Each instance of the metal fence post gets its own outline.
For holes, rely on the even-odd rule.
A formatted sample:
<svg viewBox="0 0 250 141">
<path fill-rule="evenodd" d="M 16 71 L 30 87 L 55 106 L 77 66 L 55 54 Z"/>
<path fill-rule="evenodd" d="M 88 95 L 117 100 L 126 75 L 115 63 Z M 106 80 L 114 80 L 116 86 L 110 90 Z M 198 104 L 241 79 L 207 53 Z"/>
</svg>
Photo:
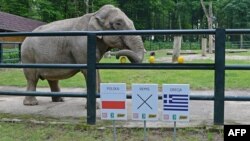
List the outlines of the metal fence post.
<svg viewBox="0 0 250 141">
<path fill-rule="evenodd" d="M 18 52 L 19 62 L 21 62 L 21 47 L 22 43 L 18 43 Z"/>
<path fill-rule="evenodd" d="M 90 124 L 95 124 L 96 122 L 96 34 L 90 33 L 87 37 L 88 42 L 87 55 L 87 123 Z"/>
<path fill-rule="evenodd" d="M 3 52 L 2 43 L 0 43 L 0 63 L 2 63 L 3 57 Z"/>
<path fill-rule="evenodd" d="M 216 29 L 215 38 L 215 81 L 214 88 L 215 86 L 214 93 L 214 124 L 221 125 L 225 124 L 224 123 L 224 101 L 225 93 L 224 95 L 225 85 L 225 40 L 226 36 L 225 33 L 225 29 Z"/>
</svg>

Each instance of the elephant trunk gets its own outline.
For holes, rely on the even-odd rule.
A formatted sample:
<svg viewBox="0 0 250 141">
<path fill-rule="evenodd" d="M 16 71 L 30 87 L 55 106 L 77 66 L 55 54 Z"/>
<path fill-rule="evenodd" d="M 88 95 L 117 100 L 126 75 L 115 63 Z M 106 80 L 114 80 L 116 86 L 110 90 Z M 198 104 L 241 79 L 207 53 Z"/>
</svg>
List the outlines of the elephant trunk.
<svg viewBox="0 0 250 141">
<path fill-rule="evenodd" d="M 128 49 L 124 50 L 121 50 L 117 52 L 116 53 L 116 57 L 118 60 L 120 56 L 126 56 L 129 60 L 131 63 L 141 63 L 142 61 L 138 56 L 137 54 L 130 50 L 126 50 Z"/>
<path fill-rule="evenodd" d="M 143 42 L 140 36 L 124 36 L 124 41 L 125 45 L 129 48 L 127 49 L 118 51 L 116 54 L 116 57 L 125 56 L 129 59 L 131 63 L 141 63 L 143 61 L 145 50 Z"/>
</svg>

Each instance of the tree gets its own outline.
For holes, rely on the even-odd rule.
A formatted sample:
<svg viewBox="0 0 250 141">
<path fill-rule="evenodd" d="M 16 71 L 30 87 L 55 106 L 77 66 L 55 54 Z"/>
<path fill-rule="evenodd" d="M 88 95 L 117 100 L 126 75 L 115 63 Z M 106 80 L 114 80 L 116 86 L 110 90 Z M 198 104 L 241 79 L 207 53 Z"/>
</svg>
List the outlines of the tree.
<svg viewBox="0 0 250 141">
<path fill-rule="evenodd" d="M 29 17 L 30 15 L 30 11 L 29 7 L 30 7 L 32 0 L 0 0 L 0 11 L 3 11 L 17 15 L 20 15 L 25 17 Z"/>
<path fill-rule="evenodd" d="M 218 26 L 225 28 L 250 28 L 250 0 L 199 0 L 201 1 L 193 0 L 142 0 L 144 1 L 134 0 L 0 0 L 0 10 L 10 13 L 22 16 L 40 20 L 47 22 L 81 16 L 87 13 L 95 12 L 98 9 L 105 4 L 112 4 L 121 8 L 134 22 L 137 29 L 193 29 L 204 28 L 206 25 L 209 29 L 213 28 L 214 13 L 217 18 Z M 211 36 L 209 36 L 210 40 L 210 53 L 211 51 Z"/>
<path fill-rule="evenodd" d="M 203 0 L 200 0 L 203 10 L 207 19 L 208 27 L 208 29 L 212 29 L 213 27 L 213 21 L 214 19 L 212 5 L 212 1 L 209 1 L 209 8 L 207 9 L 205 5 Z M 209 45 L 208 43 L 209 49 L 209 53 L 213 53 L 213 49 L 214 45 L 213 42 L 214 38 L 213 40 L 213 35 L 209 35 L 209 40 L 208 38 Z"/>
<path fill-rule="evenodd" d="M 63 18 L 62 14 L 59 12 L 50 0 L 35 0 L 33 4 L 35 12 L 39 15 L 39 19 L 46 22 L 51 22 L 56 20 L 61 19 Z"/>
<path fill-rule="evenodd" d="M 101 7 L 106 4 L 109 4 L 117 6 L 118 4 L 117 0 L 91 0 L 93 1 L 92 4 L 92 9 L 91 7 L 92 11 L 93 12 L 97 10 Z"/>
<path fill-rule="evenodd" d="M 219 3 L 218 4 L 218 9 L 221 9 L 217 12 L 219 16 L 219 20 L 220 18 L 219 22 L 220 26 L 226 28 L 249 28 L 250 26 L 250 9 L 250 1 L 248 0 L 223 0 Z"/>
</svg>

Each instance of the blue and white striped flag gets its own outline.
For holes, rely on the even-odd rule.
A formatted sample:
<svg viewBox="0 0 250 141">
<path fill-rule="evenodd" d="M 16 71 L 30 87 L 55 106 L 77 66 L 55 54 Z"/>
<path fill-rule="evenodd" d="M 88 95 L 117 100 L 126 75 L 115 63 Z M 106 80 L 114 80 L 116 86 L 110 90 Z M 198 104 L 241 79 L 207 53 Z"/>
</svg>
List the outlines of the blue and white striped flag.
<svg viewBox="0 0 250 141">
<path fill-rule="evenodd" d="M 163 110 L 166 111 L 188 111 L 188 106 L 189 96 L 186 94 L 163 94 L 163 107 L 164 105 Z"/>
</svg>

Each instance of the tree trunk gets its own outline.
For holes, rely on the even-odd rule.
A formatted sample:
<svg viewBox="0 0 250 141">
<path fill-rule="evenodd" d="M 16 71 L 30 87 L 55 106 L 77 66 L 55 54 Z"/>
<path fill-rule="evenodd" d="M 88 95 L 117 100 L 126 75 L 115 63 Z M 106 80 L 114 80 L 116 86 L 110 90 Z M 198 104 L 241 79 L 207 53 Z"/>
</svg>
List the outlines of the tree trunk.
<svg viewBox="0 0 250 141">
<path fill-rule="evenodd" d="M 213 53 L 214 49 L 214 42 L 213 44 L 214 40 L 213 42 L 214 38 L 213 35 L 209 35 L 208 41 L 208 45 L 209 49 L 208 51 L 210 54 Z"/>
<path fill-rule="evenodd" d="M 202 56 L 206 56 L 207 48 L 207 38 L 202 38 Z"/>
<path fill-rule="evenodd" d="M 212 28 L 213 22 L 213 18 L 212 5 L 212 1 L 209 1 L 209 7 L 208 11 L 205 5 L 203 0 L 200 0 L 203 10 L 207 19 L 208 25 L 208 29 L 212 29 L 213 27 Z M 208 42 L 209 49 L 208 51 L 209 53 L 213 53 L 214 47 L 213 40 L 213 38 L 214 40 L 213 35 L 209 35 Z"/>
<path fill-rule="evenodd" d="M 180 57 L 181 46 L 182 40 L 182 36 L 175 36 L 174 39 L 173 49 L 172 60 L 173 64 L 175 62 L 177 62 L 179 55 Z"/>
<path fill-rule="evenodd" d="M 243 34 L 240 34 L 240 49 L 243 49 L 243 43 L 244 39 L 243 38 Z"/>
<path fill-rule="evenodd" d="M 178 13 L 178 21 L 179 29 L 182 29 L 181 24 L 181 20 L 180 13 Z"/>
<path fill-rule="evenodd" d="M 86 14 L 89 13 L 89 0 L 84 0 L 86 7 Z"/>
<path fill-rule="evenodd" d="M 94 0 L 91 0 L 91 11 L 93 14 L 94 10 Z"/>
</svg>

